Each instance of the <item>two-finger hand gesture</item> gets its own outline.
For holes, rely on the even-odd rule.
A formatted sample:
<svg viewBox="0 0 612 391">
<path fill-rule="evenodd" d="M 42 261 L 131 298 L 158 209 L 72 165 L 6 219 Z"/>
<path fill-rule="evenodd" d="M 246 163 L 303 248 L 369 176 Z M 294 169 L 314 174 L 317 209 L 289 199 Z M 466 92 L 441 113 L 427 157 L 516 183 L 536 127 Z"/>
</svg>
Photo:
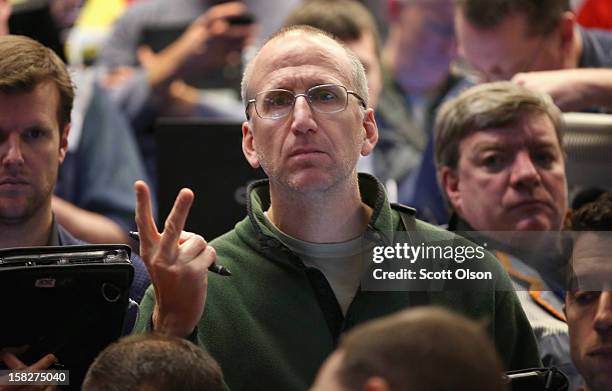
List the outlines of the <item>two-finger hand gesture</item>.
<svg viewBox="0 0 612 391">
<path fill-rule="evenodd" d="M 154 221 L 151 208 L 149 189 L 143 181 L 137 181 L 135 185 L 137 199 L 136 220 L 140 236 L 140 254 L 149 272 L 155 291 L 156 301 L 153 314 L 153 326 L 156 331 L 181 337 L 189 335 L 194 329 L 203 313 L 206 293 L 208 269 L 216 260 L 215 250 L 199 235 L 182 231 L 195 195 L 189 189 L 183 189 L 179 192 L 174 205 L 166 220 L 163 232 L 159 233 Z"/>
</svg>

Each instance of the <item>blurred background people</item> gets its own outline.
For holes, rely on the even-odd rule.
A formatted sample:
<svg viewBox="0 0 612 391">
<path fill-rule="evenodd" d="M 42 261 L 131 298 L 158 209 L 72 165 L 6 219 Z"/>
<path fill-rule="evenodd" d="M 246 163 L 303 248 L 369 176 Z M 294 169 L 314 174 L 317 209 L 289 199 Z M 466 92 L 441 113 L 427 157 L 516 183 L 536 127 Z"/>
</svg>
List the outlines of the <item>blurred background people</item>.
<svg viewBox="0 0 612 391">
<path fill-rule="evenodd" d="M 453 2 L 449 0 L 399 0 L 390 2 L 389 31 L 384 50 L 384 57 L 385 63 L 389 68 L 391 79 L 399 89 L 405 99 L 410 111 L 420 128 L 424 128 L 428 106 L 437 91 L 449 76 L 449 66 L 456 56 L 456 45 L 454 37 L 453 14 Z"/>
<path fill-rule="evenodd" d="M 453 0 L 392 0 L 388 2 L 389 22 L 389 33 L 382 52 L 385 66 L 385 82 L 379 105 L 378 116 L 381 127 L 388 127 L 395 130 L 410 148 L 405 148 L 406 155 L 411 158 L 403 163 L 403 171 L 397 174 L 398 179 L 398 201 L 417 208 L 417 216 L 433 223 L 441 224 L 447 222 L 447 212 L 440 194 L 428 189 L 437 189 L 433 164 L 423 165 L 422 161 L 431 162 L 432 148 L 431 141 L 434 115 L 443 97 L 453 95 L 462 88 L 461 79 L 451 71 L 451 64 L 456 56 L 456 43 L 454 33 Z"/>
<path fill-rule="evenodd" d="M 269 33 L 276 30 L 286 15 L 300 0 L 268 1 L 257 0 L 243 1 L 182 0 L 169 2 L 165 0 L 147 0 L 129 7 L 115 22 L 111 32 L 101 49 L 96 63 L 103 76 L 103 83 L 127 117 L 134 130 L 150 177 L 155 178 L 155 146 L 152 133 L 156 119 L 162 116 L 197 117 L 218 120 L 240 122 L 244 116 L 244 108 L 239 96 L 239 83 L 242 72 L 243 58 L 247 56 L 246 48 L 256 43 L 259 29 Z"/>
<path fill-rule="evenodd" d="M 461 0 L 456 3 L 456 27 L 459 49 L 469 74 L 478 81 L 510 80 L 536 90 L 548 93 L 563 111 L 609 108 L 612 95 L 612 52 L 612 32 L 585 29 L 576 25 L 576 16 L 570 9 L 569 0 L 515 0 L 511 1 Z"/>
<path fill-rule="evenodd" d="M 459 50 L 468 76 L 476 81 L 509 80 L 535 90 L 549 94 L 562 111 L 585 111 L 599 113 L 610 111 L 612 97 L 612 31 L 583 28 L 577 25 L 569 0 L 519 0 L 503 1 L 461 0 L 456 3 L 456 27 Z M 572 189 L 572 194 L 591 192 L 590 188 Z"/>
<path fill-rule="evenodd" d="M 238 121 L 243 117 L 243 109 L 236 92 L 240 73 L 242 51 L 254 38 L 255 28 L 253 23 L 234 25 L 229 23 L 228 18 L 244 16 L 247 8 L 242 2 L 232 2 L 214 5 L 202 0 L 185 0 L 169 2 L 164 0 L 149 0 L 130 7 L 116 21 L 110 35 L 100 51 L 97 64 L 103 75 L 103 84 L 112 94 L 114 100 L 126 115 L 135 132 L 148 172 L 153 179 L 156 175 L 155 160 L 156 152 L 153 135 L 153 127 L 157 118 L 164 116 L 197 116 L 230 119 Z M 201 92 L 192 84 L 213 83 L 219 80 L 225 85 L 227 94 L 211 96 Z M 233 76 L 224 81 L 222 76 L 228 70 Z"/>
<path fill-rule="evenodd" d="M 612 97 L 612 32 L 583 29 L 577 25 L 568 0 L 460 0 L 455 3 L 455 27 L 459 58 L 453 68 L 466 78 L 466 85 L 497 80 L 510 80 L 534 90 L 550 94 L 558 106 L 564 111 L 576 110 L 603 111 L 607 110 Z M 432 143 L 431 139 L 416 177 L 415 194 L 423 200 L 411 203 L 418 208 L 424 205 L 426 210 L 434 210 L 437 223 L 446 223 L 449 216 L 434 178 Z"/>
</svg>

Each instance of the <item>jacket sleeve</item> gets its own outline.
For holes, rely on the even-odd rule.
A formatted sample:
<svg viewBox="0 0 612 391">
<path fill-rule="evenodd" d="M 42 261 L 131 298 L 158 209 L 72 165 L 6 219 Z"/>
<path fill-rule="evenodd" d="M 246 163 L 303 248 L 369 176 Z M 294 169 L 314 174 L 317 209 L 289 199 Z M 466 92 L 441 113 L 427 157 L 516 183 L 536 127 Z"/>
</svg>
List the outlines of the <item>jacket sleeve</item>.
<svg viewBox="0 0 612 391">
<path fill-rule="evenodd" d="M 507 370 L 515 370 L 542 366 L 539 356 L 536 340 L 528 320 L 514 291 L 512 290 L 496 291 L 495 329 L 494 334 L 495 342 L 502 360 L 506 366 Z"/>
</svg>

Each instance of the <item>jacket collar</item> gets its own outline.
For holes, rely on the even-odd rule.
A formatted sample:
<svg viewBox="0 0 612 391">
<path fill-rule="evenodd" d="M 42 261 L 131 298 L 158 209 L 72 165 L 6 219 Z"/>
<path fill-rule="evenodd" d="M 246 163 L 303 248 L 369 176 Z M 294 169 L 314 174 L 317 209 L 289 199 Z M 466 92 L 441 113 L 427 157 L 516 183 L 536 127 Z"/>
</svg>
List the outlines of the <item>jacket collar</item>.
<svg viewBox="0 0 612 391">
<path fill-rule="evenodd" d="M 266 226 L 264 212 L 270 208 L 269 180 L 265 179 L 251 183 L 247 191 L 247 218 L 237 224 L 236 229 L 237 235 L 250 246 L 261 252 L 265 252 L 268 257 L 275 258 L 269 250 L 285 248 L 275 236 L 273 232 Z M 359 173 L 359 184 L 360 194 L 363 202 L 372 207 L 373 212 L 365 234 L 380 232 L 391 232 L 396 230 L 399 219 L 395 217 L 387 200 L 384 186 L 369 174 Z M 280 258 L 286 259 L 286 254 Z"/>
</svg>

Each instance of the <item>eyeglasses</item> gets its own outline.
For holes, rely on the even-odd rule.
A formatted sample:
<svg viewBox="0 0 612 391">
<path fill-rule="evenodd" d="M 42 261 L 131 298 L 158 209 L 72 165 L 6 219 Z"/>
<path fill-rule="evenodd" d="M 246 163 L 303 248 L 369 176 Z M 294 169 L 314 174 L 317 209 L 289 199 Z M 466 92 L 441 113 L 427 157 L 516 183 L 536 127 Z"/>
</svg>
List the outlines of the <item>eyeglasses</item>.
<svg viewBox="0 0 612 391">
<path fill-rule="evenodd" d="M 254 98 L 247 101 L 246 112 L 247 119 L 249 119 L 248 108 L 251 103 L 255 105 L 255 110 L 258 116 L 263 119 L 279 119 L 287 116 L 292 110 L 297 98 L 301 96 L 305 98 L 314 111 L 328 114 L 340 112 L 347 108 L 349 94 L 354 95 L 362 106 L 366 108 L 365 100 L 355 92 L 347 89 L 343 86 L 334 84 L 324 84 L 311 87 L 305 93 L 295 94 L 291 91 L 283 89 L 275 89 L 259 92 Z"/>
</svg>

